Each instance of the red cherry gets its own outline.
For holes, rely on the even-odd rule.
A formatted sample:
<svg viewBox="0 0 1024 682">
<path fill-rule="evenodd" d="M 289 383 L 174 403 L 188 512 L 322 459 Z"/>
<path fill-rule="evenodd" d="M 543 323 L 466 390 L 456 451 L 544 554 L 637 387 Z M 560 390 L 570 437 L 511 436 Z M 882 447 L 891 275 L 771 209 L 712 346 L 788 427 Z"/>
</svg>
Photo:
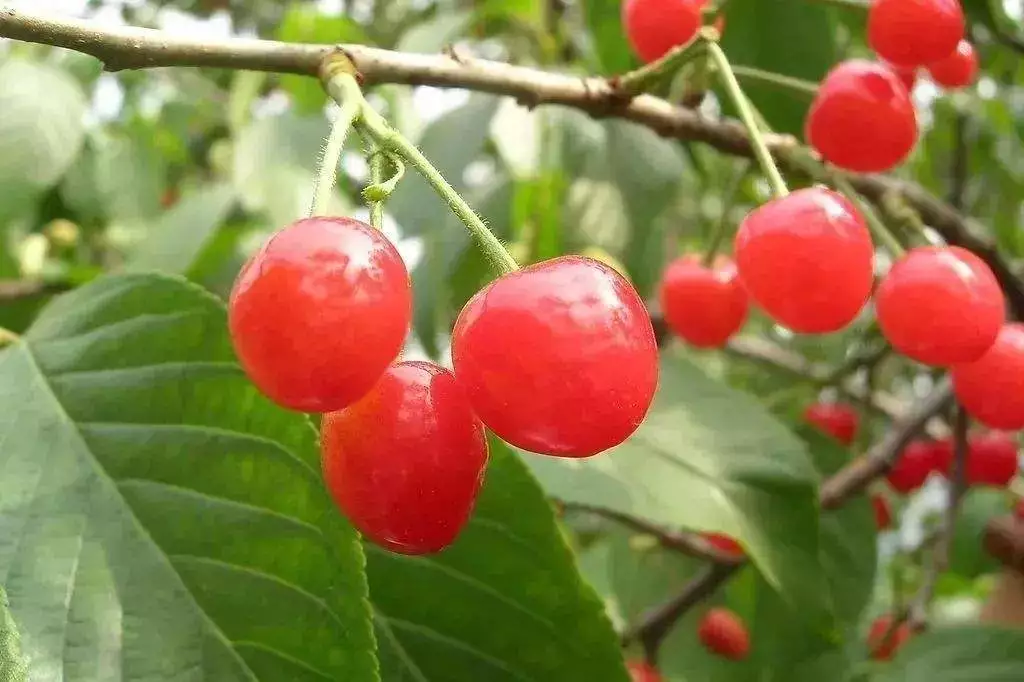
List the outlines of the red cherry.
<svg viewBox="0 0 1024 682">
<path fill-rule="evenodd" d="M 954 393 L 966 411 L 977 420 L 994 429 L 1013 430 L 1024 428 L 1024 373 L 1024 323 L 1008 323 L 1002 327 L 994 343 L 982 357 L 974 362 L 954 366 L 951 370 Z"/>
<path fill-rule="evenodd" d="M 741 545 L 733 538 L 727 535 L 718 533 L 704 533 L 702 535 L 705 541 L 715 549 L 723 554 L 744 557 L 745 553 Z"/>
<path fill-rule="evenodd" d="M 634 660 L 626 662 L 626 666 L 631 678 L 631 682 L 662 682 L 663 678 L 657 670 L 646 662 L 638 660 Z"/>
<path fill-rule="evenodd" d="M 837 331 L 854 320 L 869 298 L 873 282 L 873 245 L 864 221 L 853 205 L 842 195 L 823 187 L 813 187 L 796 191 L 783 198 L 772 200 L 748 214 L 739 227 L 734 248 L 740 276 L 752 298 L 776 321 L 797 333 L 821 333 Z"/>
<path fill-rule="evenodd" d="M 908 90 L 891 68 L 876 62 L 854 59 L 840 63 L 830 71 L 822 82 L 809 110 L 805 126 L 805 138 L 827 161 L 843 169 L 856 172 L 880 172 L 889 170 L 903 161 L 913 149 L 917 139 L 918 129 L 915 110 Z"/>
<path fill-rule="evenodd" d="M 947 56 L 927 66 L 928 71 L 932 79 L 938 84 L 949 89 L 966 87 L 975 81 L 979 66 L 977 54 L 972 44 L 966 40 L 961 40 L 955 50 Z"/>
<path fill-rule="evenodd" d="M 346 409 L 324 415 L 321 433 L 322 464 L 327 486 L 339 507 L 358 530 L 375 543 L 397 553 L 416 555 L 437 552 L 451 544 L 466 523 L 474 505 L 488 459 L 488 449 L 484 427 L 472 412 L 468 399 L 452 373 L 428 362 L 405 362 L 391 366 L 367 395 Z"/>
<path fill-rule="evenodd" d="M 995 276 L 985 262 L 972 253 L 959 247 L 937 247 L 930 246 L 912 249 L 896 262 L 875 293 L 876 314 L 881 330 L 894 348 L 908 357 L 924 364 L 944 366 L 977 360 L 991 347 L 1005 320 L 1005 299 Z"/>
<path fill-rule="evenodd" d="M 939 469 L 943 462 L 939 450 L 934 442 L 917 440 L 907 445 L 887 475 L 887 479 L 892 488 L 900 493 L 905 494 L 915 491 L 923 485 L 931 473 Z"/>
<path fill-rule="evenodd" d="M 984 485 L 998 487 L 1006 487 L 1016 477 L 1019 467 L 1019 459 L 1016 439 L 1004 432 L 993 431 L 985 433 L 972 435 L 968 442 L 968 456 L 965 479 L 969 485 Z"/>
<path fill-rule="evenodd" d="M 903 66 L 920 66 L 932 63 L 945 57 L 955 50 L 965 31 L 965 18 L 959 0 L 875 0 L 868 12 L 868 41 L 872 49 L 888 62 Z"/>
<path fill-rule="evenodd" d="M 876 526 L 879 531 L 884 531 L 890 528 L 893 520 L 890 506 L 887 500 L 881 495 L 875 494 L 871 496 L 871 501 L 875 516 Z"/>
<path fill-rule="evenodd" d="M 622 5 L 622 20 L 627 38 L 638 57 L 643 61 L 648 63 L 657 60 L 675 46 L 685 44 L 694 38 L 702 23 L 701 11 L 707 0 L 626 0 Z"/>
<path fill-rule="evenodd" d="M 916 84 L 917 78 L 917 71 L 916 67 L 901 67 L 887 63 L 887 66 L 894 72 L 907 89 L 908 93 L 912 92 Z"/>
<path fill-rule="evenodd" d="M 750 642 L 747 630 L 741 619 L 733 612 L 724 608 L 712 608 L 705 614 L 698 628 L 698 635 L 701 642 L 709 651 L 729 660 L 742 660 L 749 654 Z"/>
<path fill-rule="evenodd" d="M 845 445 L 850 445 L 854 440 L 859 423 L 859 416 L 851 406 L 843 403 L 816 403 L 807 407 L 804 412 L 804 420 Z"/>
<path fill-rule="evenodd" d="M 666 269 L 659 291 L 660 304 L 667 324 L 674 332 L 690 344 L 700 348 L 720 347 L 744 325 L 749 309 L 749 297 L 739 278 L 735 264 L 727 256 L 718 256 L 711 268 L 704 267 L 699 256 L 687 255 L 674 260 Z"/>
<path fill-rule="evenodd" d="M 905 622 L 898 625 L 893 633 L 887 638 L 892 622 L 892 615 L 885 615 L 878 618 L 872 623 L 868 637 L 868 647 L 870 651 L 870 657 L 875 660 L 890 660 L 897 650 L 910 638 L 912 633 L 909 624 Z"/>
<path fill-rule="evenodd" d="M 296 411 L 325 412 L 344 408 L 366 394 L 400 352 L 410 324 L 412 297 L 409 275 L 397 250 L 380 232 L 358 220 L 318 217 L 299 220 L 273 235 L 242 269 L 231 292 L 228 313 L 231 337 L 243 368 L 259 389 L 277 403 Z"/>
<path fill-rule="evenodd" d="M 542 262 L 501 277 L 476 294 L 463 309 L 453 331 L 452 354 L 456 374 L 466 389 L 476 413 L 499 437 L 522 449 L 556 456 L 589 457 L 619 444 L 637 429 L 649 409 L 658 381 L 658 353 L 649 315 L 635 289 L 615 270 L 591 258 L 567 256 Z"/>
</svg>

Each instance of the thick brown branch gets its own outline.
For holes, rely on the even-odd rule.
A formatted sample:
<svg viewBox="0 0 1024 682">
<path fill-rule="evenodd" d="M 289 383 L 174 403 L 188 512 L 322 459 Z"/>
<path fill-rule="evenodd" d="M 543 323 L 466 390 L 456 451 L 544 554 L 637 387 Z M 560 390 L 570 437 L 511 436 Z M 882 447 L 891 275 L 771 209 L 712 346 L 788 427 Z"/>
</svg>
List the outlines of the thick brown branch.
<svg viewBox="0 0 1024 682">
<path fill-rule="evenodd" d="M 667 137 L 704 142 L 724 152 L 748 157 L 753 155 L 746 134 L 737 122 L 710 120 L 696 112 L 647 95 L 625 100 L 605 79 L 579 77 L 473 58 L 402 53 L 356 45 L 340 46 L 351 57 L 366 83 L 392 83 L 462 88 L 512 97 L 526 105 L 555 104 L 577 108 L 596 116 L 616 116 L 644 125 Z M 205 40 L 171 35 L 156 30 L 128 27 L 108 27 L 92 22 L 0 8 L 0 37 L 58 46 L 94 55 L 110 70 L 170 66 L 202 66 L 316 75 L 322 61 L 335 47 L 246 39 Z M 988 262 L 998 276 L 1019 318 L 1024 316 L 1024 287 L 990 242 L 980 236 L 967 218 L 917 185 L 878 175 L 854 175 L 849 178 L 856 189 L 877 204 L 887 192 L 899 194 L 948 241 L 976 252 Z M 793 137 L 768 134 L 766 142 L 782 166 L 799 173 L 807 156 Z"/>
</svg>

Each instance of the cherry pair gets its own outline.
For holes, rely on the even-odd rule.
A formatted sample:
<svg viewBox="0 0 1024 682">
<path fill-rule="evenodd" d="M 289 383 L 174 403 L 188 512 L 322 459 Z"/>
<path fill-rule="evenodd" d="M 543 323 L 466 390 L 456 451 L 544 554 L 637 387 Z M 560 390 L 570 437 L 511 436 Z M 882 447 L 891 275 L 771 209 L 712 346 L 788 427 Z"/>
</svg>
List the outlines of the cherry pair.
<svg viewBox="0 0 1024 682">
<path fill-rule="evenodd" d="M 868 41 L 874 51 L 912 85 L 918 68 L 925 68 L 936 83 L 946 88 L 959 88 L 970 84 L 977 75 L 978 59 L 973 46 L 965 38 L 965 16 L 959 0 L 875 0 L 869 9 L 868 20 Z"/>
<path fill-rule="evenodd" d="M 983 485 L 1006 488 L 1018 473 L 1019 463 L 1017 443 L 1012 436 L 1003 432 L 992 431 L 971 435 L 968 440 L 965 480 L 968 485 Z M 906 494 L 921 487 L 932 472 L 936 472 L 947 477 L 951 475 L 954 458 L 954 447 L 950 439 L 939 441 L 914 441 L 905 448 L 887 475 L 887 479 L 892 488 L 898 492 Z"/>
</svg>

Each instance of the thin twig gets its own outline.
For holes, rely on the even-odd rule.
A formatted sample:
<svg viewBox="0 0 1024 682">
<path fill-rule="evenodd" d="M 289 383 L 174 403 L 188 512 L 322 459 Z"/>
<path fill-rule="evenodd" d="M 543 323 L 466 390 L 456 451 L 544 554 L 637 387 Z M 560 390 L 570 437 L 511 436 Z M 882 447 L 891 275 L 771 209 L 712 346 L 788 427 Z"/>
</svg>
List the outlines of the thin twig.
<svg viewBox="0 0 1024 682">
<path fill-rule="evenodd" d="M 35 297 L 49 293 L 58 293 L 70 288 L 70 284 L 55 282 L 48 282 L 33 280 L 0 280 L 0 303 Z"/>
</svg>

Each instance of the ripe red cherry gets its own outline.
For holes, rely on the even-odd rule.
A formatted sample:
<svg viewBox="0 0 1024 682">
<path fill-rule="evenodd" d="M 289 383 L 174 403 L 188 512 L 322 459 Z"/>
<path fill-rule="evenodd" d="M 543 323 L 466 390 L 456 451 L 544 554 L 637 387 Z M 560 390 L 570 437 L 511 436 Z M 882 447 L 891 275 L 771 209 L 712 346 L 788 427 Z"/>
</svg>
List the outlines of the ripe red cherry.
<svg viewBox="0 0 1024 682">
<path fill-rule="evenodd" d="M 412 296 L 408 273 L 396 249 L 380 232 L 356 219 L 317 217 L 297 221 L 272 236 L 242 269 L 232 289 L 228 309 L 229 327 L 235 350 L 245 371 L 260 390 L 277 403 L 296 411 L 325 412 L 344 408 L 366 394 L 400 352 L 410 323 Z"/>
<path fill-rule="evenodd" d="M 1024 323 L 1008 323 L 1002 327 L 994 343 L 982 357 L 974 362 L 954 366 L 951 370 L 954 393 L 966 411 L 977 420 L 994 429 L 1013 430 L 1024 428 L 1024 373 Z"/>
<path fill-rule="evenodd" d="M 913 248 L 895 264 L 876 290 L 875 299 L 877 317 L 881 330 L 894 348 L 908 357 L 924 364 L 944 366 L 977 360 L 991 347 L 1005 320 L 1005 299 L 995 276 L 985 262 L 972 253 L 959 247 L 929 247 Z"/>
<path fill-rule="evenodd" d="M 938 471 L 943 462 L 937 446 L 934 442 L 918 440 L 912 442 L 906 446 L 900 456 L 887 475 L 887 479 L 891 487 L 899 493 L 906 494 L 914 491 L 921 487 L 933 471 Z"/>
<path fill-rule="evenodd" d="M 806 408 L 803 415 L 806 422 L 816 427 L 845 445 L 851 445 L 854 439 L 859 425 L 859 417 L 855 410 L 849 405 L 844 403 L 824 403 L 820 402 L 811 405 Z"/>
<path fill-rule="evenodd" d="M 735 264 L 727 256 L 719 256 L 710 268 L 703 265 L 699 256 L 687 255 L 674 260 L 666 269 L 659 291 L 660 303 L 667 325 L 678 335 L 691 345 L 702 348 L 720 347 L 744 325 L 749 309 L 749 297 L 739 278 Z"/>
<path fill-rule="evenodd" d="M 746 555 L 743 548 L 735 539 L 727 535 L 718 533 L 703 533 L 704 540 L 715 549 L 723 554 L 741 557 Z"/>
<path fill-rule="evenodd" d="M 452 353 L 455 372 L 466 389 L 475 411 L 489 428 L 509 443 L 531 452 L 568 457 L 589 457 L 619 444 L 637 429 L 649 409 L 658 381 L 658 353 L 649 315 L 635 289 L 615 270 L 596 260 L 578 256 L 566 256 L 542 262 L 501 277 L 477 293 L 462 310 L 453 331 Z"/>
<path fill-rule="evenodd" d="M 890 660 L 897 650 L 910 638 L 912 633 L 909 624 L 905 622 L 900 624 L 890 636 L 886 638 L 892 624 L 892 615 L 885 615 L 878 618 L 872 623 L 868 637 L 868 646 L 871 658 L 875 660 Z"/>
<path fill-rule="evenodd" d="M 965 32 L 965 19 L 959 0 L 874 0 L 868 12 L 868 41 L 873 50 L 888 62 L 903 66 L 922 66 L 939 60 L 953 52 Z"/>
<path fill-rule="evenodd" d="M 927 66 L 928 71 L 932 79 L 938 84 L 949 89 L 966 87 L 975 81 L 978 70 L 978 58 L 974 47 L 969 41 L 961 40 L 955 50 L 947 56 Z"/>
<path fill-rule="evenodd" d="M 813 187 L 799 190 L 765 204 L 748 214 L 739 227 L 734 248 L 740 276 L 752 298 L 776 321 L 794 331 L 802 333 L 823 333 L 837 331 L 853 321 L 869 299 L 873 282 L 873 245 L 864 220 L 852 204 L 842 195 L 823 187 Z"/>
<path fill-rule="evenodd" d="M 367 395 L 346 409 L 324 415 L 321 433 L 322 466 L 327 485 L 338 506 L 360 532 L 374 543 L 398 553 L 416 555 L 437 552 L 451 544 L 470 517 L 489 457 L 484 427 L 471 410 L 468 399 L 452 373 L 428 362 L 405 362 L 391 366 Z"/>
<path fill-rule="evenodd" d="M 909 93 L 912 92 L 916 84 L 917 78 L 917 71 L 916 67 L 901 67 L 889 64 L 887 66 L 892 70 L 904 85 Z"/>
<path fill-rule="evenodd" d="M 707 0 L 626 0 L 622 5 L 622 20 L 628 41 L 639 58 L 645 62 L 651 62 L 658 59 L 675 46 L 685 44 L 694 38 L 702 23 L 701 9 Z"/>
<path fill-rule="evenodd" d="M 970 436 L 968 442 L 968 456 L 965 479 L 969 485 L 984 485 L 998 487 L 1006 487 L 1016 477 L 1019 467 L 1019 460 L 1017 442 L 1011 435 L 1004 432 L 993 431 Z"/>
<path fill-rule="evenodd" d="M 663 678 L 657 670 L 646 662 L 638 660 L 627 661 L 626 666 L 631 678 L 631 682 L 662 682 Z"/>
<path fill-rule="evenodd" d="M 747 630 L 741 619 L 733 612 L 724 608 L 712 608 L 705 614 L 698 628 L 698 636 L 703 645 L 711 652 L 729 660 L 742 660 L 749 654 L 750 642 Z"/>
<path fill-rule="evenodd" d="M 809 110 L 805 126 L 805 138 L 827 161 L 843 169 L 856 172 L 880 172 L 889 170 L 904 160 L 912 151 L 917 139 L 918 129 L 915 110 L 908 89 L 891 68 L 883 64 L 853 58 L 839 64 L 830 71 L 822 82 Z"/>
<path fill-rule="evenodd" d="M 881 495 L 875 494 L 871 496 L 871 502 L 875 516 L 876 526 L 879 531 L 884 531 L 890 528 L 893 520 L 890 506 L 887 500 Z"/>
</svg>

